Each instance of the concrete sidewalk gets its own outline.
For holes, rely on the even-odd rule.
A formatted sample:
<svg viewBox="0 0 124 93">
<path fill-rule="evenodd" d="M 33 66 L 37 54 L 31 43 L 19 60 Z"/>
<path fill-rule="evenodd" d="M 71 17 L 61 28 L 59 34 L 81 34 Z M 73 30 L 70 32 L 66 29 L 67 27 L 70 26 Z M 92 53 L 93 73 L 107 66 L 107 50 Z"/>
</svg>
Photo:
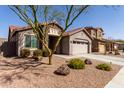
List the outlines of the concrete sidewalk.
<svg viewBox="0 0 124 93">
<path fill-rule="evenodd" d="M 124 66 L 113 79 L 104 87 L 106 88 L 124 88 Z"/>
<path fill-rule="evenodd" d="M 79 55 L 55 55 L 55 56 L 67 59 L 76 58 L 84 57 L 85 58 L 93 59 L 106 62 L 108 63 L 112 62 L 113 64 L 124 65 L 124 58 L 115 57 L 106 55 L 102 55 L 90 54 L 83 54 Z"/>
</svg>

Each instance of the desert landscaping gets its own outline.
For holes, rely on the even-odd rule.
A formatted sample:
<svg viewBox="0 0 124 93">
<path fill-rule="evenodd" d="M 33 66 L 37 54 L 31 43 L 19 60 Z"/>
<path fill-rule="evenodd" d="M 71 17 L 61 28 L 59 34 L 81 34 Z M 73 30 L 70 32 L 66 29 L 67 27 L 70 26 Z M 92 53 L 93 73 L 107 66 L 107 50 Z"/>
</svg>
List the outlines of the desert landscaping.
<svg viewBox="0 0 124 93">
<path fill-rule="evenodd" d="M 5 58 L 1 57 L 0 60 L 0 87 L 14 87 L 23 88 L 27 87 L 32 88 L 40 88 L 44 87 L 51 88 L 69 88 L 73 87 L 78 88 L 101 88 L 105 86 L 118 72 L 122 66 L 111 64 L 112 70 L 110 71 L 105 71 L 97 69 L 96 70 L 96 65 L 104 62 L 102 62 L 94 60 L 92 60 L 92 64 L 91 65 L 87 65 L 86 64 L 85 69 L 81 69 L 77 70 L 78 69 L 70 69 L 70 74 L 66 76 L 60 75 L 56 75 L 54 72 L 57 68 L 63 64 L 67 64 L 68 60 L 61 58 L 53 56 L 53 65 L 48 65 L 48 58 L 46 57 L 44 57 L 42 61 L 38 63 L 38 62 L 34 64 L 33 59 L 27 59 L 12 57 L 14 58 Z M 26 63 L 27 62 L 28 64 L 19 65 L 19 64 L 24 63 Z M 85 58 L 80 58 L 83 59 Z"/>
<path fill-rule="evenodd" d="M 113 16 L 113 10 L 109 11 L 112 15 L 108 17 L 103 15 L 102 13 L 109 14 L 105 11 L 109 10 L 103 6 L 92 6 L 97 9 L 91 14 L 85 12 L 89 10 L 92 5 L 78 5 L 80 6 L 70 5 L 57 6 L 55 5 L 51 6 L 43 5 L 10 5 L 8 6 L 1 6 L 2 11 L 0 10 L 3 17 L 0 19 L 5 19 L 8 24 L 4 23 L 4 20 L 0 30 L 3 33 L 0 36 L 0 87 L 3 88 L 97 88 L 122 87 L 124 86 L 124 82 L 122 81 L 124 77 L 124 67 L 123 69 L 124 63 L 124 40 L 123 35 L 122 37 L 123 32 L 123 27 L 113 28 L 112 24 L 102 21 L 107 20 L 113 23 L 117 23 L 117 20 L 113 22 L 114 18 L 110 20 L 111 16 Z M 119 30 L 122 33 L 119 36 Z M 9 11 L 5 13 L 3 11 Z M 104 19 L 101 20 L 102 16 Z M 120 28 L 122 31 L 117 29 Z M 94 26 L 94 21 L 96 23 Z M 123 14 L 123 10 L 121 13 Z M 87 17 L 83 17 L 87 15 Z M 113 25 L 117 25 L 119 24 L 115 24 Z"/>
</svg>

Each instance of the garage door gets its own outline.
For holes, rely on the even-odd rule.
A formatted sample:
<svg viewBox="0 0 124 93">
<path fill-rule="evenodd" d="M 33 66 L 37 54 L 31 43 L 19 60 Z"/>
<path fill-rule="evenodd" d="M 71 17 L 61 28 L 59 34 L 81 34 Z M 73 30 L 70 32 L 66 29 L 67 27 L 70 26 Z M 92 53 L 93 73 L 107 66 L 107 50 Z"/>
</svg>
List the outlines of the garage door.
<svg viewBox="0 0 124 93">
<path fill-rule="evenodd" d="M 86 42 L 73 41 L 72 48 L 72 54 L 74 55 L 79 54 L 88 53 L 88 43 Z"/>
<path fill-rule="evenodd" d="M 105 46 L 100 44 L 99 47 L 99 52 L 101 53 L 105 53 Z"/>
</svg>

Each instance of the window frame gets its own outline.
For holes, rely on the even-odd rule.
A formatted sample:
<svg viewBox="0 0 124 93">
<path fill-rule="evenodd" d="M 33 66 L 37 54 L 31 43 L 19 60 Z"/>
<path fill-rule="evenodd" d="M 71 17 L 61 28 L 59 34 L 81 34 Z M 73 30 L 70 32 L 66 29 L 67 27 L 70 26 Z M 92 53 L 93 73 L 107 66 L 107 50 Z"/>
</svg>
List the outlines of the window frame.
<svg viewBox="0 0 124 93">
<path fill-rule="evenodd" d="M 25 34 L 24 37 L 25 37 L 24 40 L 24 47 L 27 48 L 35 49 L 39 48 L 39 44 L 38 39 L 37 39 L 34 34 Z M 29 47 L 26 46 L 26 36 L 30 36 L 30 42 L 29 40 L 30 44 Z M 36 45 L 37 43 L 36 47 L 32 47 L 32 37 L 33 39 L 35 36 L 36 39 Z"/>
</svg>

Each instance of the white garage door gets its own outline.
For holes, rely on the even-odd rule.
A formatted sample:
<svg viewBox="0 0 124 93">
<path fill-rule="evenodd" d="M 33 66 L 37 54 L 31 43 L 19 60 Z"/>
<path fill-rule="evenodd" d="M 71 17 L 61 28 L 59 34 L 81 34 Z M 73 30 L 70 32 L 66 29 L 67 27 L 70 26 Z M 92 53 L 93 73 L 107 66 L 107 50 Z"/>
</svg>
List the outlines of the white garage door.
<svg viewBox="0 0 124 93">
<path fill-rule="evenodd" d="M 72 54 L 74 55 L 79 54 L 88 53 L 88 44 L 85 42 L 73 41 L 72 46 Z"/>
</svg>

